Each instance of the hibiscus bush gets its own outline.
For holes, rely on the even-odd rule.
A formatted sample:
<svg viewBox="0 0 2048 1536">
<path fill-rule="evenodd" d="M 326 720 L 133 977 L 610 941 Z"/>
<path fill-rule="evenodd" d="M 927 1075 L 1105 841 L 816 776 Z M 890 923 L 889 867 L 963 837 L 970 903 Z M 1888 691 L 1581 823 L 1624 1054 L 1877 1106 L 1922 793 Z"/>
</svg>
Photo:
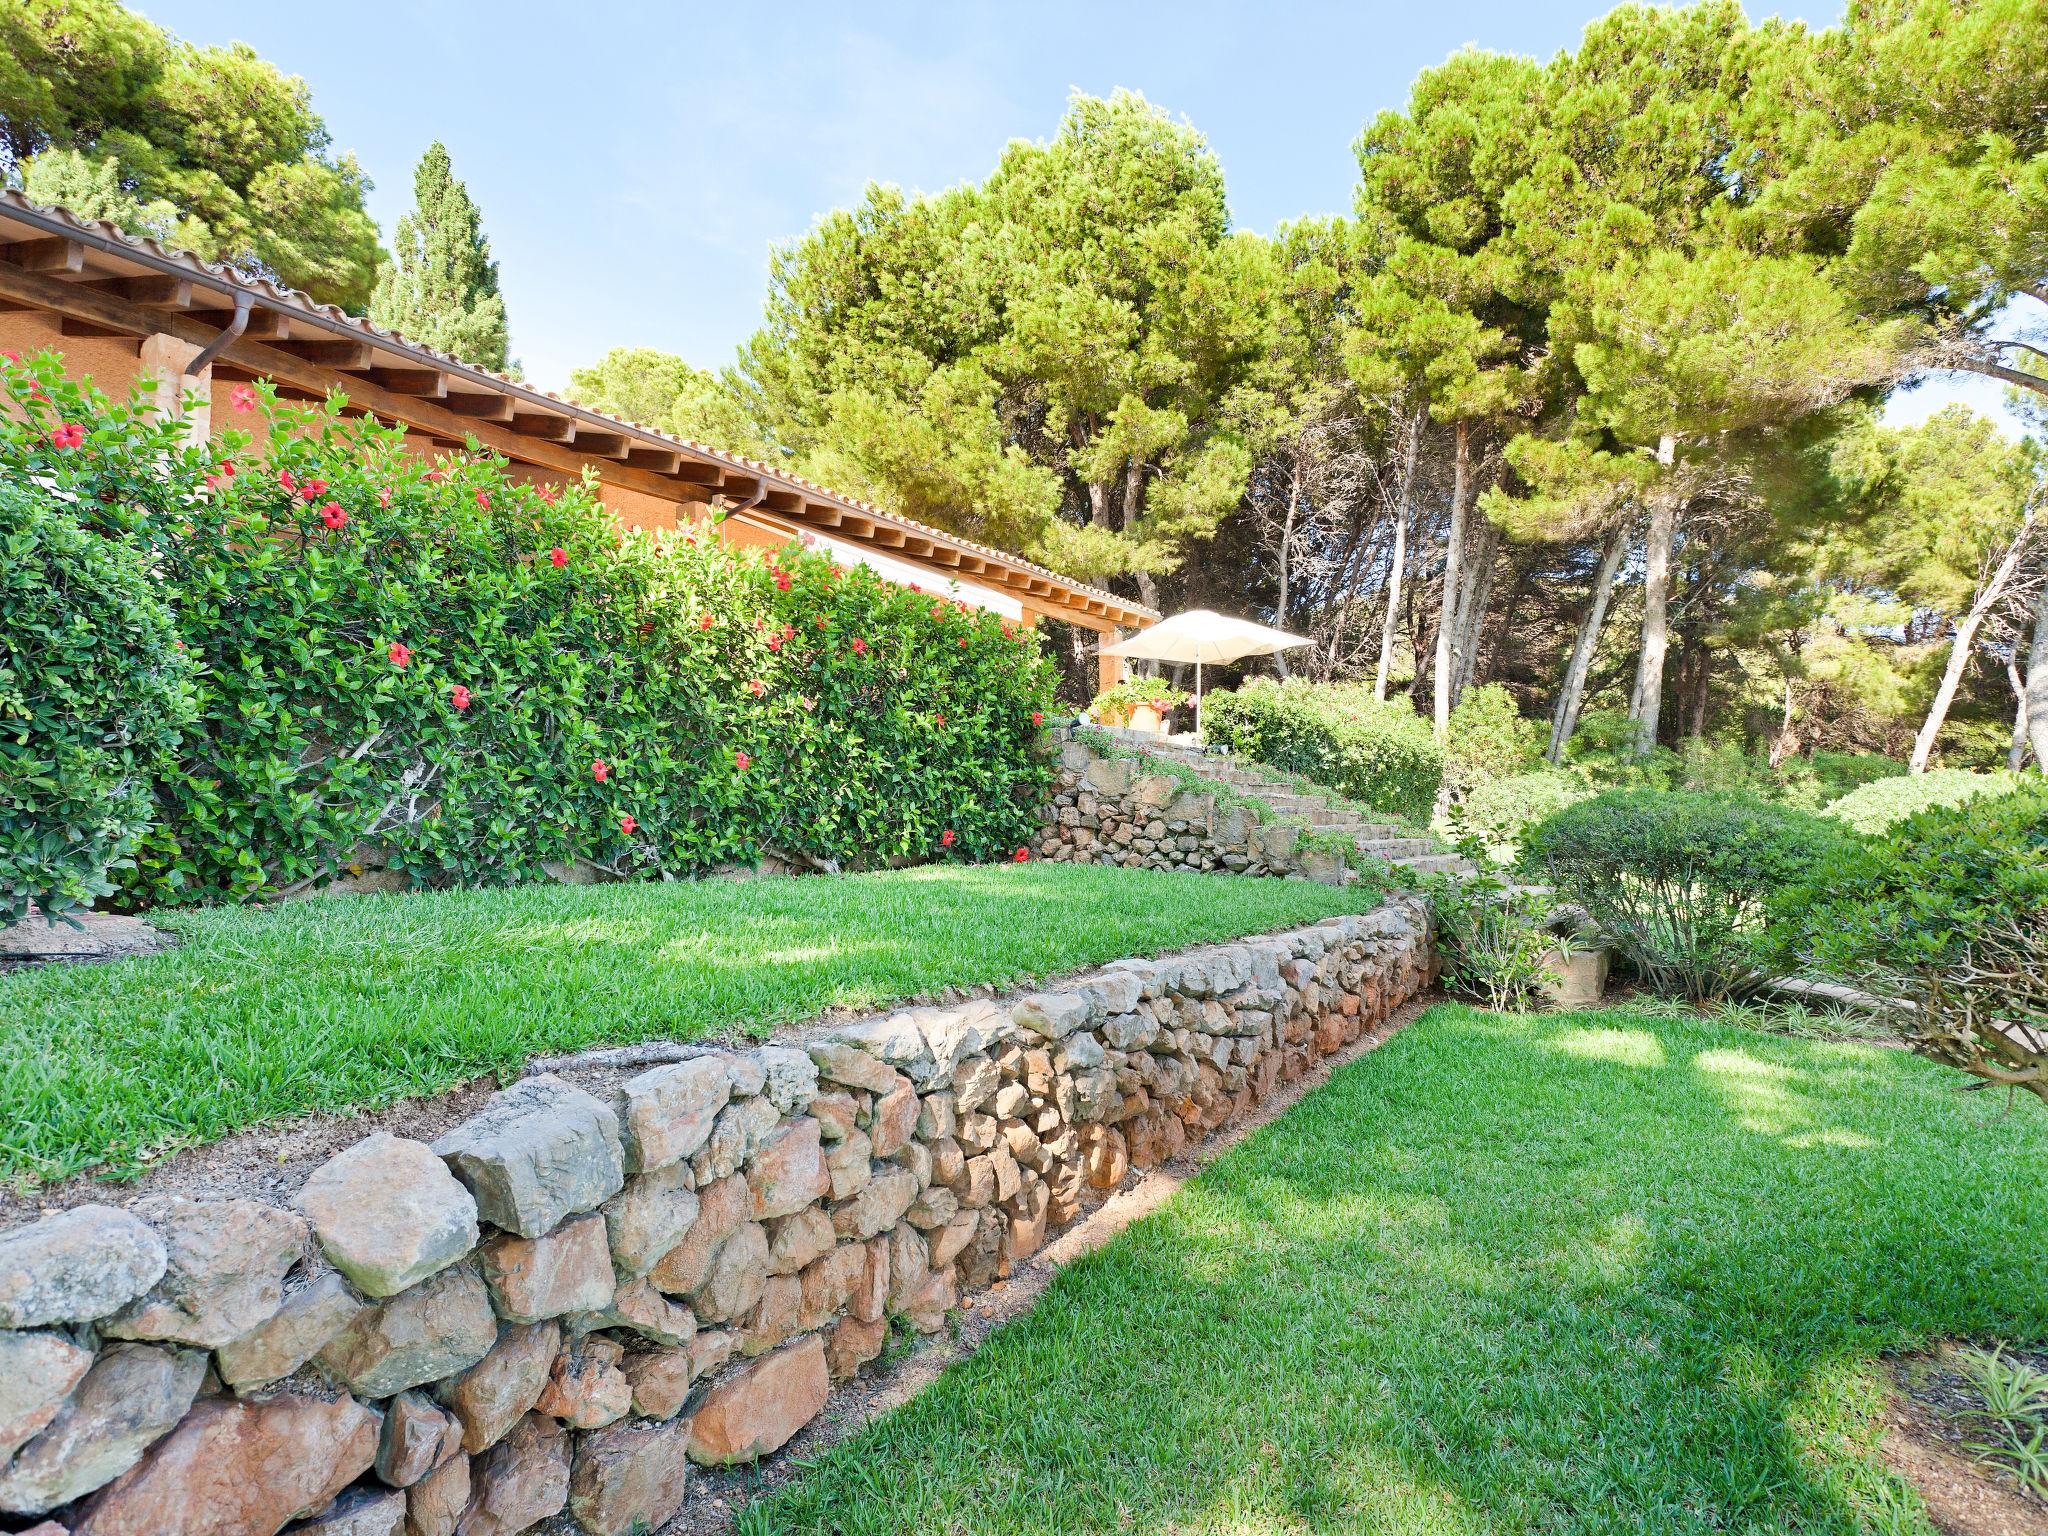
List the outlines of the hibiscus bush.
<svg viewBox="0 0 2048 1536">
<path fill-rule="evenodd" d="M 24 364 L 12 355 L 0 363 L 0 380 L 15 409 L 0 414 L 0 926 L 20 921 L 32 903 L 55 920 L 110 894 L 109 872 L 125 864 L 151 819 L 151 785 L 156 770 L 193 709 L 190 663 L 147 557 L 147 544 L 130 533 L 181 507 L 193 463 L 176 430 L 68 384 L 50 358 Z"/>
<path fill-rule="evenodd" d="M 163 478 L 182 490 L 120 530 L 158 582 L 196 673 L 196 716 L 153 779 L 153 823 L 121 881 L 129 902 L 262 897 L 312 888 L 366 864 L 430 885 L 514 881 L 577 870 L 623 877 L 692 874 L 776 854 L 800 864 L 842 869 L 925 859 L 1009 856 L 1028 839 L 1046 767 L 1034 748 L 1053 677 L 1031 630 L 801 550 L 739 551 L 706 526 L 663 537 L 621 534 L 589 484 L 538 485 L 480 450 L 425 458 L 395 429 L 325 407 L 284 409 L 261 386 L 236 390 L 232 408 L 268 425 L 261 455 L 234 431 Z"/>
</svg>

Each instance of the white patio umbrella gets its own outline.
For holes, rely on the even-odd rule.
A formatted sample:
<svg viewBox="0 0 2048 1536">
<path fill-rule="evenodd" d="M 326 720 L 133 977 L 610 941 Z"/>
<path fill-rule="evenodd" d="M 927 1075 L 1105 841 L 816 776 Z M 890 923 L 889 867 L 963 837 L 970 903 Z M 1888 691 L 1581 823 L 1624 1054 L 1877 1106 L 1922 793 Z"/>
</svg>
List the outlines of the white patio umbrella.
<svg viewBox="0 0 2048 1536">
<path fill-rule="evenodd" d="M 1197 669 L 1195 696 L 1196 733 L 1200 733 L 1201 697 L 1201 671 L 1204 663 L 1223 663 L 1254 655 L 1266 655 L 1312 643 L 1308 638 L 1200 608 L 1177 614 L 1116 644 L 1102 647 L 1103 654 L 1195 664 Z"/>
</svg>

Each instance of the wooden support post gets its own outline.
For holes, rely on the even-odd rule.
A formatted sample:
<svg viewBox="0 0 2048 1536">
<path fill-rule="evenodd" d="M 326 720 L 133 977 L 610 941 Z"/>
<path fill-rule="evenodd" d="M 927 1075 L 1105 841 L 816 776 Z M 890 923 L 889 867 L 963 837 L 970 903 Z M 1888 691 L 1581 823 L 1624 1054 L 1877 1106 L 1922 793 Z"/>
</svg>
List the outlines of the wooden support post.
<svg viewBox="0 0 2048 1536">
<path fill-rule="evenodd" d="M 199 401 L 185 418 L 185 434 L 189 441 L 202 444 L 210 435 L 210 412 L 212 373 L 210 366 L 188 377 L 183 370 L 202 351 L 198 345 L 164 333 L 155 333 L 141 339 L 138 383 L 154 379 L 156 386 L 148 414 L 160 420 L 178 416 L 184 408 L 184 396 L 189 392 L 197 395 Z"/>
<path fill-rule="evenodd" d="M 1123 681 L 1126 674 L 1125 658 L 1107 653 L 1101 648 L 1120 642 L 1124 637 L 1121 628 L 1111 627 L 1098 632 L 1098 692 L 1105 691 L 1116 686 Z"/>
</svg>

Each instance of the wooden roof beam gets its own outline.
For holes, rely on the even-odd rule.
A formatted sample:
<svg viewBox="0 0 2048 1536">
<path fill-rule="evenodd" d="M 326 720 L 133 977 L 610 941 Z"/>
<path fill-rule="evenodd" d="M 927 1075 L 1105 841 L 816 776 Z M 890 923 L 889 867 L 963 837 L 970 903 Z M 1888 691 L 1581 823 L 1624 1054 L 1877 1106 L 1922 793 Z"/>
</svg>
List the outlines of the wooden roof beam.
<svg viewBox="0 0 2048 1536">
<path fill-rule="evenodd" d="M 60 334 L 71 337 L 126 337 L 133 339 L 150 334 L 154 327 L 107 324 L 63 314 L 59 321 Z"/>
<path fill-rule="evenodd" d="M 883 547 L 893 549 L 903 549 L 907 542 L 907 537 L 904 531 L 887 524 L 875 524 L 871 535 L 872 541 Z"/>
<path fill-rule="evenodd" d="M 669 477 L 685 484 L 715 489 L 723 480 L 724 472 L 718 464 L 684 458 L 679 456 L 679 461 L 676 467 L 669 472 Z"/>
<path fill-rule="evenodd" d="M 578 423 L 572 436 L 568 441 L 573 451 L 588 457 L 624 461 L 630 452 L 627 438 L 621 433 L 587 428 Z"/>
<path fill-rule="evenodd" d="M 770 487 L 764 494 L 761 504 L 767 510 L 803 519 L 805 512 L 805 499 L 800 493 L 790 490 Z"/>
<path fill-rule="evenodd" d="M 520 411 L 515 408 L 511 420 L 512 429 L 518 434 L 545 442 L 567 444 L 576 436 L 577 424 L 574 419 L 549 413 L 539 413 Z"/>
<path fill-rule="evenodd" d="M 681 454 L 678 449 L 657 447 L 638 443 L 631 443 L 624 461 L 628 465 L 666 476 L 671 474 L 680 466 Z"/>
<path fill-rule="evenodd" d="M 839 528 L 847 519 L 840 509 L 827 503 L 804 498 L 802 502 L 802 515 L 805 521 L 826 528 Z"/>
<path fill-rule="evenodd" d="M 514 423 L 515 415 L 513 401 L 508 396 L 448 393 L 443 401 L 444 407 L 456 415 L 469 419 L 505 424 Z"/>
<path fill-rule="evenodd" d="M 75 277 L 84 271 L 85 246 L 80 242 L 59 237 L 26 240 L 0 246 L 0 260 L 27 272 L 62 278 Z"/>
<path fill-rule="evenodd" d="M 270 345 L 300 360 L 345 373 L 365 373 L 372 367 L 372 349 L 367 343 L 331 338 L 319 339 L 280 337 L 269 341 Z"/>
<path fill-rule="evenodd" d="M 91 280 L 81 285 L 97 291 L 104 292 L 149 309 L 188 310 L 192 307 L 194 286 L 191 280 L 167 275 L 141 275 Z"/>
<path fill-rule="evenodd" d="M 448 396 L 448 377 L 440 370 L 406 367 L 372 366 L 362 371 L 370 380 L 388 391 L 411 398 L 441 401 Z"/>
</svg>

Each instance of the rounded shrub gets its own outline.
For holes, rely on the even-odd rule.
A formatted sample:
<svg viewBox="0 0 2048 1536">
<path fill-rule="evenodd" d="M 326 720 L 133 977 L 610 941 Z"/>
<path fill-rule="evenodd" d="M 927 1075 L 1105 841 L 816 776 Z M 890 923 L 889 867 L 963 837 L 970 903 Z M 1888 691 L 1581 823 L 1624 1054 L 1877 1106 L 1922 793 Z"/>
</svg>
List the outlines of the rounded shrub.
<svg viewBox="0 0 2048 1536">
<path fill-rule="evenodd" d="M 1495 683 L 1467 689 L 1450 713 L 1444 775 L 1454 793 L 1464 798 L 1486 782 L 1517 775 L 1534 766 L 1539 760 L 1543 737 L 1541 726 L 1521 716 L 1508 689 Z"/>
<path fill-rule="evenodd" d="M 1982 797 L 2010 794 L 2026 781 L 2011 773 L 1982 773 L 1960 769 L 1935 769 L 1916 775 L 1906 774 L 1876 779 L 1848 792 L 1826 806 L 1822 813 L 1863 834 L 1880 833 L 1926 809 L 1960 806 Z"/>
<path fill-rule="evenodd" d="M 1444 773 L 1444 755 L 1430 727 L 1405 700 L 1380 701 L 1365 687 L 1259 679 L 1236 690 L 1209 695 L 1202 706 L 1205 737 L 1242 756 L 1302 775 L 1356 801 L 1395 816 L 1421 821 L 1429 819 Z"/>
<path fill-rule="evenodd" d="M 1562 898 L 1580 904 L 1650 987 L 1661 994 L 1713 1001 L 1750 984 L 1758 976 L 1755 943 L 1772 892 L 1804 878 L 1822 861 L 1835 855 L 1849 837 L 1838 825 L 1817 816 L 1739 796 L 1644 789 L 1611 790 L 1560 810 L 1530 831 L 1521 861 L 1553 884 Z"/>
<path fill-rule="evenodd" d="M 1761 950 L 1765 964 L 1789 965 L 1903 1002 L 1897 1022 L 1920 1050 L 1985 1080 L 2024 1089 L 2048 1101 L 2048 784 L 2032 780 L 1995 797 L 1920 811 L 1875 837 L 1845 845 L 1777 895 Z"/>
</svg>

